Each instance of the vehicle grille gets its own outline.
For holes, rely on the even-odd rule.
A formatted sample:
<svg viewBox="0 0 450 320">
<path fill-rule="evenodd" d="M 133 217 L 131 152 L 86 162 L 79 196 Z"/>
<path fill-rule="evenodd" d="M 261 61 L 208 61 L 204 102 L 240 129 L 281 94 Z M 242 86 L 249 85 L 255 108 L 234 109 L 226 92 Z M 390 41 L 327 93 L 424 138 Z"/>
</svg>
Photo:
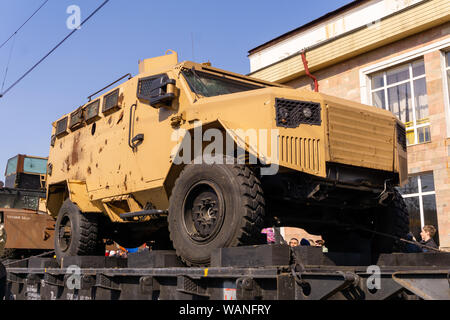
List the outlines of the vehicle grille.
<svg viewBox="0 0 450 320">
<path fill-rule="evenodd" d="M 288 99 L 276 98 L 275 102 L 276 114 L 276 120 L 277 126 L 281 127 L 290 128 L 295 128 L 302 124 L 317 125 L 321 125 L 321 107 L 320 103 L 317 103 L 305 101 L 290 100 Z"/>
<path fill-rule="evenodd" d="M 279 140 L 280 146 L 279 150 L 280 154 L 280 164 L 294 169 L 316 173 L 320 171 L 320 161 L 322 161 L 319 156 L 320 152 L 320 140 L 317 139 L 286 136 L 281 135 Z"/>
</svg>

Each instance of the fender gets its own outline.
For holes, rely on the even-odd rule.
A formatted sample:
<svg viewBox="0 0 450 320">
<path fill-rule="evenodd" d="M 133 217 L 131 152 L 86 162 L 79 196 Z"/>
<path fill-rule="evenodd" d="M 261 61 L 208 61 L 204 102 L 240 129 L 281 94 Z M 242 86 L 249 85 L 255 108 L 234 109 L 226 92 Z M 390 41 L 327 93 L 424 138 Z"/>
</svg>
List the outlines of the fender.
<svg viewBox="0 0 450 320">
<path fill-rule="evenodd" d="M 254 131 L 255 136 L 249 136 L 250 131 L 242 129 L 237 129 L 225 121 L 219 119 L 214 121 L 202 124 L 201 130 L 198 126 L 193 126 L 186 130 L 181 141 L 174 149 L 171 155 L 172 164 L 164 182 L 166 193 L 170 198 L 170 192 L 177 178 L 186 164 L 194 161 L 194 152 L 191 152 L 190 158 L 183 161 L 177 158 L 182 148 L 187 146 L 194 148 L 194 145 L 192 141 L 196 134 L 195 129 L 200 130 L 202 138 L 206 130 L 213 129 L 217 129 L 224 133 L 223 141 L 223 150 L 225 155 L 227 150 L 227 143 L 234 142 L 237 147 L 242 151 L 238 154 L 238 161 L 247 161 L 240 157 L 244 157 L 244 151 L 248 152 L 251 163 L 258 164 L 262 164 L 268 166 L 276 165 L 278 170 L 278 135 L 276 131 L 274 138 L 272 133 L 268 133 L 262 138 L 267 139 L 267 144 L 258 150 L 258 140 L 262 137 L 260 132 Z M 209 145 L 209 141 L 203 141 L 202 146 L 202 151 Z M 275 148 L 270 148 L 275 144 Z"/>
<path fill-rule="evenodd" d="M 102 213 L 101 207 L 96 206 L 91 200 L 90 202 L 89 196 L 86 185 L 85 181 L 73 180 L 67 180 L 59 183 L 53 184 L 48 186 L 47 194 L 47 198 L 46 205 L 48 210 L 52 216 L 56 217 L 65 199 L 70 198 L 70 200 L 78 206 L 82 212 L 91 212 Z"/>
</svg>

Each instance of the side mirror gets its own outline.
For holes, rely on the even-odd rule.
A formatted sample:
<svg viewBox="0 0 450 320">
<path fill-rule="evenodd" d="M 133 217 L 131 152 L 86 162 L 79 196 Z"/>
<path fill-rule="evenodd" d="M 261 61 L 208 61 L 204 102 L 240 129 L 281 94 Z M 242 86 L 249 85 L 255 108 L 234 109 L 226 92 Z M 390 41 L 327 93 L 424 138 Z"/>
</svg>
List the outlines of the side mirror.
<svg viewBox="0 0 450 320">
<path fill-rule="evenodd" d="M 138 99 L 144 100 L 150 105 L 155 108 L 166 107 L 170 107 L 172 102 L 175 98 L 176 88 L 175 86 L 176 82 L 174 79 L 170 79 L 166 74 L 162 74 L 164 75 L 153 76 L 145 78 L 139 79 L 138 86 L 137 95 Z"/>
</svg>

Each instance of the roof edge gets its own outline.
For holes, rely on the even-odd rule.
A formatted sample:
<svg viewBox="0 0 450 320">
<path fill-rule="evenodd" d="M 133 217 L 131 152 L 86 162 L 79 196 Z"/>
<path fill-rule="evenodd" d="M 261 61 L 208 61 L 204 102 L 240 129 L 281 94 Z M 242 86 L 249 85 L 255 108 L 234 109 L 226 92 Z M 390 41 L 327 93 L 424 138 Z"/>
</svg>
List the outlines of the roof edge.
<svg viewBox="0 0 450 320">
<path fill-rule="evenodd" d="M 249 56 L 263 50 L 273 44 L 280 42 L 285 39 L 297 34 L 306 29 L 307 29 L 341 13 L 358 6 L 364 3 L 371 1 L 372 0 L 355 0 L 333 11 L 329 12 L 324 15 L 305 24 L 268 41 L 248 51 L 248 56 Z"/>
</svg>

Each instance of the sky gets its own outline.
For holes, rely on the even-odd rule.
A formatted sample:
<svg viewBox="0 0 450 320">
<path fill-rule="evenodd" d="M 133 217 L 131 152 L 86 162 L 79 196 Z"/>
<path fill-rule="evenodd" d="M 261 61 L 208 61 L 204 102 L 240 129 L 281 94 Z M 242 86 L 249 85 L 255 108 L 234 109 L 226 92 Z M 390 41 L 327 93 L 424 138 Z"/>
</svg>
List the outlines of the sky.
<svg viewBox="0 0 450 320">
<path fill-rule="evenodd" d="M 138 71 L 138 60 L 163 55 L 168 48 L 178 52 L 179 61 L 192 60 L 199 62 L 209 61 L 216 67 L 243 74 L 250 73 L 248 51 L 270 40 L 351 2 L 347 0 L 308 1 L 304 0 L 229 0 L 225 1 L 187 0 L 158 1 L 146 0 L 112 0 L 23 80 L 0 100 L 1 135 L 0 140 L 0 180 L 4 181 L 4 172 L 7 160 L 18 153 L 46 157 L 50 147 L 51 123 L 63 115 L 86 103 L 88 96 L 127 73 L 136 75 Z M 101 4 L 104 0 L 49 0 L 45 5 L 0 51 L 0 88 L 3 82 L 10 52 L 11 56 L 4 89 L 8 87 L 40 59 L 70 32 L 66 23 L 71 14 L 66 12 L 70 5 L 79 6 L 82 21 Z M 4 42 L 45 0 L 0 0 L 0 44 Z"/>
</svg>

